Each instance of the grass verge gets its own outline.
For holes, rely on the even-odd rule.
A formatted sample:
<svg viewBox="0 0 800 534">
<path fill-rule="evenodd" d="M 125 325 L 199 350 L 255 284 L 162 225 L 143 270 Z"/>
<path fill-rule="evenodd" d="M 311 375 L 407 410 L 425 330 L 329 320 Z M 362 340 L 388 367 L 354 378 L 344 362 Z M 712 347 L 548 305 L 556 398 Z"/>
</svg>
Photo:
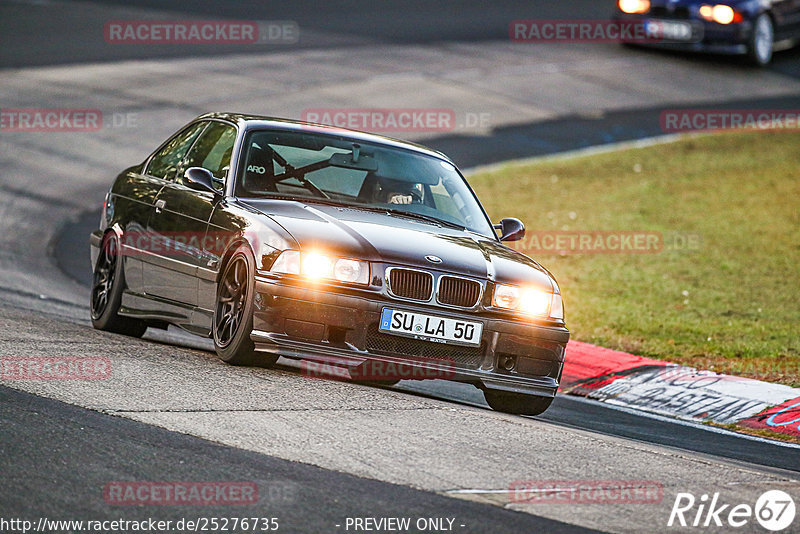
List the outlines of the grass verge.
<svg viewBox="0 0 800 534">
<path fill-rule="evenodd" d="M 551 270 L 560 284 L 566 305 L 567 321 L 575 339 L 633 353 L 715 371 L 800 386 L 800 132 L 737 132 L 690 138 L 673 143 L 597 155 L 509 166 L 472 176 L 470 181 L 493 220 L 513 216 L 524 220 L 530 236 L 516 246 Z M 545 246 L 544 235 L 595 235 L 598 230 L 613 234 L 638 233 L 660 236 L 662 248 L 641 253 L 583 253 L 568 248 L 560 254 Z"/>
</svg>

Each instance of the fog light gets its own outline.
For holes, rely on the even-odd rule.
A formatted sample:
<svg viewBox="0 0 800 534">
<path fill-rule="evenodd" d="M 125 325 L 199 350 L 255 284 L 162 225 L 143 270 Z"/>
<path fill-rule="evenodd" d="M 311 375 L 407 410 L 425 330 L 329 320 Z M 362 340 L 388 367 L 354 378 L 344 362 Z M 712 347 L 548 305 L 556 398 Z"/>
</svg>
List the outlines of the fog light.
<svg viewBox="0 0 800 534">
<path fill-rule="evenodd" d="M 500 366 L 502 370 L 508 371 L 512 371 L 516 367 L 517 357 L 514 355 L 510 355 L 506 354 L 501 356 L 500 361 Z"/>
</svg>

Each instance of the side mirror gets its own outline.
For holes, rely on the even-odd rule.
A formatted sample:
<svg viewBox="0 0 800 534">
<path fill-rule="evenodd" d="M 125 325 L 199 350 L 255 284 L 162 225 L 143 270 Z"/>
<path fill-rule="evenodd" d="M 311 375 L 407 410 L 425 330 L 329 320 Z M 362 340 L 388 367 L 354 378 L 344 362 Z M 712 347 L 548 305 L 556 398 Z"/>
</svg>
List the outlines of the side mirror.
<svg viewBox="0 0 800 534">
<path fill-rule="evenodd" d="M 516 241 L 522 239 L 525 235 L 525 226 L 519 219 L 513 218 L 505 218 L 501 220 L 500 224 L 494 225 L 494 228 L 501 231 L 500 241 Z"/>
<path fill-rule="evenodd" d="M 186 170 L 184 174 L 184 184 L 192 189 L 199 191 L 208 192 L 218 195 L 219 193 L 214 187 L 213 182 L 214 178 L 211 172 L 205 168 L 197 167 L 191 167 Z"/>
</svg>

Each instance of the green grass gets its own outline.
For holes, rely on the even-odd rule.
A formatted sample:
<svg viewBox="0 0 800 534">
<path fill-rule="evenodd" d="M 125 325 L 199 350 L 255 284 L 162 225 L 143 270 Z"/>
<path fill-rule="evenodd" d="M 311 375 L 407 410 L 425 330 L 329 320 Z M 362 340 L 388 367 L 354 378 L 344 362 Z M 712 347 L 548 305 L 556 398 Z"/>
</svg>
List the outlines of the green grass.
<svg viewBox="0 0 800 534">
<path fill-rule="evenodd" d="M 564 295 L 567 318 L 574 339 L 642 355 L 708 369 L 800 386 L 800 132 L 742 132 L 684 139 L 675 143 L 598 155 L 506 167 L 469 178 L 493 220 L 512 215 L 523 220 L 529 232 L 561 230 L 656 231 L 666 236 L 696 234 L 702 240 L 696 250 L 667 250 L 644 254 L 531 254 L 557 277 Z"/>
</svg>

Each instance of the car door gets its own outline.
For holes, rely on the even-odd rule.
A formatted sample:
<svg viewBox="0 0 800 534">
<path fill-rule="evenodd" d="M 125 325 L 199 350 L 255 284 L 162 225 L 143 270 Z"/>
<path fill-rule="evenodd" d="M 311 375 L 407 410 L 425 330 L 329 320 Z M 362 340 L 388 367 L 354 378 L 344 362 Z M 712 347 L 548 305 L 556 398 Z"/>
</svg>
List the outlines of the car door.
<svg viewBox="0 0 800 534">
<path fill-rule="evenodd" d="M 158 148 L 141 166 L 128 171 L 123 184 L 118 191 L 114 191 L 108 200 L 107 209 L 126 214 L 124 224 L 124 234 L 122 242 L 126 284 L 130 290 L 136 293 L 144 293 L 143 267 L 152 253 L 152 241 L 147 232 L 147 225 L 153 211 L 157 195 L 166 183 L 174 179 L 178 166 L 205 125 L 194 123 L 181 130 Z"/>
<path fill-rule="evenodd" d="M 230 163 L 231 154 L 236 136 L 236 127 L 223 121 L 211 120 L 197 138 L 178 167 L 175 179 L 165 184 L 156 197 L 153 212 L 148 225 L 148 230 L 158 242 L 160 251 L 146 267 L 144 280 L 146 292 L 150 295 L 191 306 L 197 306 L 197 269 L 207 267 L 208 258 L 203 246 L 210 217 L 216 203 L 221 197 Z M 191 188 L 183 181 L 183 173 L 190 167 L 201 167 L 210 171 L 214 177 L 220 195 Z"/>
</svg>

